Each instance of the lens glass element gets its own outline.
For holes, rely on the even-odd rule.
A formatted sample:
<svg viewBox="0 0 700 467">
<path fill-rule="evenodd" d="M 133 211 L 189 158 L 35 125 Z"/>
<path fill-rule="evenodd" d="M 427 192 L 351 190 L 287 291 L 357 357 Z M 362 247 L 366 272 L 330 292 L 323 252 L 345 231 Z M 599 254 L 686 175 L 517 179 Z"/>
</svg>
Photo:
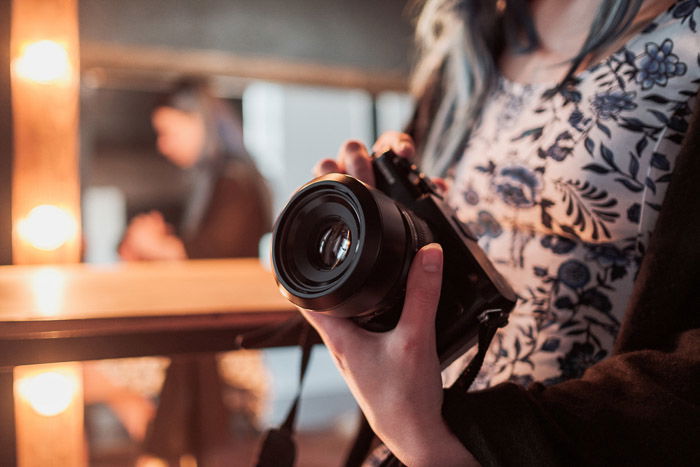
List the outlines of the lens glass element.
<svg viewBox="0 0 700 467">
<path fill-rule="evenodd" d="M 322 229 L 317 245 L 318 258 L 321 266 L 326 269 L 331 270 L 341 264 L 346 258 L 352 242 L 350 228 L 340 219 L 336 219 L 333 223 Z"/>
</svg>

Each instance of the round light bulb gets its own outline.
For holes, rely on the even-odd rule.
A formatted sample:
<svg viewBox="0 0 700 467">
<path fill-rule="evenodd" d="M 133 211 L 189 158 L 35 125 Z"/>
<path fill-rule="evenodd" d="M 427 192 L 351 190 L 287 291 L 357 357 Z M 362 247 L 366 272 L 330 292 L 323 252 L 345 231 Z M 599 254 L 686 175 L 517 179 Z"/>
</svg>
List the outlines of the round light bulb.
<svg viewBox="0 0 700 467">
<path fill-rule="evenodd" d="M 77 226 L 75 220 L 69 213 L 62 209 L 51 205 L 41 205 L 32 209 L 27 216 L 18 222 L 18 232 L 21 238 L 22 238 L 36 248 L 45 251 L 51 251 L 58 248 L 73 238 L 77 232 Z"/>
<path fill-rule="evenodd" d="M 20 56 L 14 60 L 13 65 L 14 70 L 20 77 L 43 84 L 70 79 L 71 67 L 69 56 L 65 47 L 55 41 L 47 40 L 43 40 L 28 44 L 24 47 Z"/>
<path fill-rule="evenodd" d="M 46 416 L 55 416 L 66 410 L 71 403 L 77 389 L 77 384 L 74 379 L 65 374 L 53 371 L 49 371 L 25 378 L 18 382 L 18 389 L 19 393 L 37 413 Z"/>
</svg>

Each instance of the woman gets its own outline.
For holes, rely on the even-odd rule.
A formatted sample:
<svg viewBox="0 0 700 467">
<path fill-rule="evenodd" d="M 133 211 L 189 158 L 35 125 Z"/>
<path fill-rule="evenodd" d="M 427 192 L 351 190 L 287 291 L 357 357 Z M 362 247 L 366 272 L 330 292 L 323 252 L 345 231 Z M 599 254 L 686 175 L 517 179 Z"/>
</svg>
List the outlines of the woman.
<svg viewBox="0 0 700 467">
<path fill-rule="evenodd" d="M 686 433 L 700 427 L 697 394 L 700 342 L 696 321 L 683 306 L 691 291 L 688 258 L 698 259 L 698 249 L 686 235 L 667 242 L 677 232 L 678 200 L 697 208 L 697 199 L 683 199 L 678 190 L 695 186 L 678 181 L 663 203 L 675 164 L 697 167 L 697 141 L 686 138 L 700 80 L 699 38 L 700 4 L 687 1 L 438 1 L 426 2 L 416 28 L 424 48 L 412 83 L 421 97 L 409 134 L 384 134 L 372 149 L 376 152 L 389 148 L 408 158 L 418 152 L 426 169 L 437 175 L 447 174 L 446 195 L 461 217 L 480 237 L 480 244 L 520 296 L 509 325 L 497 334 L 475 385 L 479 392 L 468 394 L 453 389 L 443 393 L 432 331 L 441 278 L 442 253 L 439 245 L 428 245 L 416 255 L 408 280 L 406 302 L 398 328 L 386 334 L 369 334 L 346 321 L 304 312 L 325 340 L 374 431 L 403 463 L 413 466 L 434 465 L 685 462 L 699 454 Z M 346 171 L 372 183 L 368 151 L 355 141 L 343 145 L 337 159 L 321 161 L 316 172 Z M 651 287 L 653 281 L 670 280 L 668 258 L 676 260 L 682 277 L 670 287 Z M 462 361 L 442 375 L 449 385 L 465 365 Z M 699 231 L 694 217 L 687 220 L 688 234 Z M 658 215 L 667 221 L 656 228 Z"/>
<path fill-rule="evenodd" d="M 126 232 L 119 251 L 124 260 L 157 260 L 240 257 L 256 257 L 258 253 L 258 241 L 271 227 L 270 195 L 265 182 L 244 147 L 241 125 L 237 118 L 223 102 L 213 97 L 204 84 L 186 80 L 158 103 L 152 115 L 152 122 L 157 135 L 157 145 L 160 152 L 173 163 L 187 172 L 190 184 L 179 229 L 175 232 L 166 224 L 161 214 L 156 211 L 140 215 L 133 219 Z"/>
</svg>

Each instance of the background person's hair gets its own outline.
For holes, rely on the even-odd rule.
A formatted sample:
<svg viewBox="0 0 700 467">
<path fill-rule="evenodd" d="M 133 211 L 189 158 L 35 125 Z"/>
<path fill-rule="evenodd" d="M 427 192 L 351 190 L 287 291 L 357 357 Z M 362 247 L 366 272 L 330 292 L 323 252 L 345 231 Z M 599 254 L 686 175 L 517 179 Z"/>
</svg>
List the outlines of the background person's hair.
<svg viewBox="0 0 700 467">
<path fill-rule="evenodd" d="M 216 97 L 205 80 L 197 78 L 184 78 L 176 83 L 171 91 L 156 102 L 155 109 L 162 107 L 172 108 L 187 113 L 200 115 L 204 121 L 205 132 L 203 148 L 195 164 L 186 170 L 189 181 L 189 192 L 186 197 L 179 230 L 179 234 L 186 240 L 194 237 L 202 225 L 206 213 L 209 208 L 217 181 L 222 176 L 252 177 L 260 190 L 260 196 L 267 196 L 264 179 L 258 170 L 252 158 L 245 148 L 241 120 L 225 101 Z"/>
<path fill-rule="evenodd" d="M 416 37 L 418 56 L 411 83 L 411 92 L 419 97 L 438 81 L 441 88 L 441 100 L 437 105 L 426 140 L 421 143 L 423 169 L 433 175 L 443 175 L 468 139 L 470 130 L 479 116 L 479 112 L 498 75 L 496 60 L 506 44 L 524 54 L 538 47 L 538 39 L 527 0 L 419 0 L 420 13 L 416 25 Z M 630 25 L 640 9 L 643 0 L 602 0 L 581 50 L 570 61 L 570 67 L 560 86 L 570 79 L 586 58 L 603 51 L 617 40 Z"/>
<path fill-rule="evenodd" d="M 205 127 L 205 145 L 201 159 L 207 159 L 215 157 L 230 159 L 231 158 L 250 159 L 244 144 L 242 125 L 240 118 L 224 101 L 214 96 L 210 86 L 205 79 L 193 77 L 187 77 L 176 82 L 171 90 L 156 101 L 155 108 L 162 107 L 167 107 L 191 114 L 198 114 L 202 117 Z"/>
</svg>

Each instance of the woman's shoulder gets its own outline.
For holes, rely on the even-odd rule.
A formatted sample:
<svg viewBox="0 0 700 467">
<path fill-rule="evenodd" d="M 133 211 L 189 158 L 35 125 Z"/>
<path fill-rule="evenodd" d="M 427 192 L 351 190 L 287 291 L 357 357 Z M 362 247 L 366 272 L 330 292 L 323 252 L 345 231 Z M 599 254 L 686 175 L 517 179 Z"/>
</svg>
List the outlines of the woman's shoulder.
<svg viewBox="0 0 700 467">
<path fill-rule="evenodd" d="M 241 185 L 245 186 L 257 183 L 262 177 L 254 162 L 251 160 L 236 157 L 234 158 L 229 158 L 221 168 L 218 177 L 219 183 L 226 185 Z"/>
<path fill-rule="evenodd" d="M 266 203 L 269 197 L 269 189 L 265 180 L 252 160 L 250 161 L 238 158 L 234 158 L 227 161 L 223 167 L 221 168 L 214 187 L 214 198 L 218 199 L 229 198 L 234 198 L 238 200 L 245 199 L 249 201 L 258 200 L 262 203 Z"/>
</svg>

